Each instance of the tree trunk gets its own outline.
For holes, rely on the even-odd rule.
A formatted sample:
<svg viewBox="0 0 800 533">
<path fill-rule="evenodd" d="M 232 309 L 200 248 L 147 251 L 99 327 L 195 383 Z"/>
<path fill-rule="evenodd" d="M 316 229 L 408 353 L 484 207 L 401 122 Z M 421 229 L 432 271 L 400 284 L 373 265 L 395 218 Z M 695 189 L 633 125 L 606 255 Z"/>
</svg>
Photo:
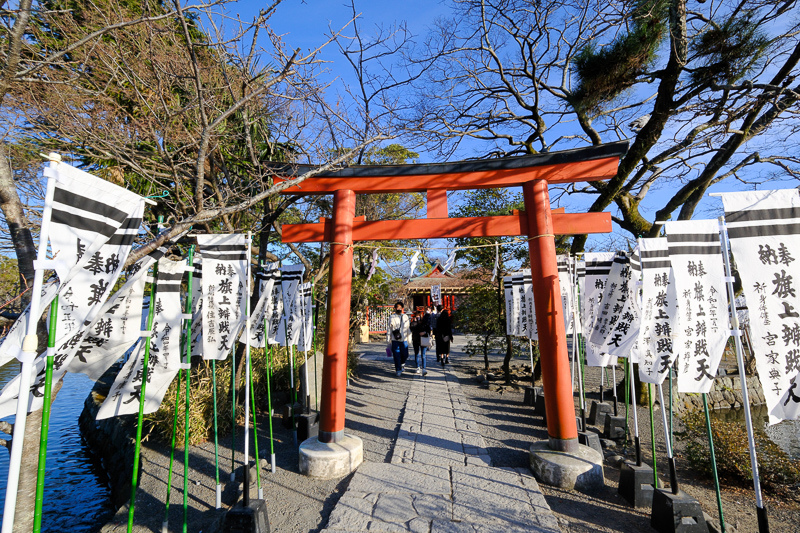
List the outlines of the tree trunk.
<svg viewBox="0 0 800 533">
<path fill-rule="evenodd" d="M 485 369 L 488 374 L 490 368 L 489 355 L 489 347 L 490 335 L 485 335 L 483 345 L 484 359 Z"/>
<path fill-rule="evenodd" d="M 513 349 L 512 338 L 510 335 L 506 335 L 506 352 L 503 363 L 502 367 L 504 372 L 505 382 L 509 384 L 511 380 L 510 375 L 510 361 L 513 355 Z"/>
<path fill-rule="evenodd" d="M 36 251 L 31 232 L 27 225 L 22 203 L 19 197 L 13 178 L 13 174 L 10 163 L 6 153 L 4 144 L 0 143 L 0 206 L 7 224 L 17 258 L 20 282 L 20 292 L 33 285 L 34 273 L 33 262 L 36 256 Z M 30 302 L 30 290 L 21 298 L 20 305 L 22 310 Z"/>
</svg>

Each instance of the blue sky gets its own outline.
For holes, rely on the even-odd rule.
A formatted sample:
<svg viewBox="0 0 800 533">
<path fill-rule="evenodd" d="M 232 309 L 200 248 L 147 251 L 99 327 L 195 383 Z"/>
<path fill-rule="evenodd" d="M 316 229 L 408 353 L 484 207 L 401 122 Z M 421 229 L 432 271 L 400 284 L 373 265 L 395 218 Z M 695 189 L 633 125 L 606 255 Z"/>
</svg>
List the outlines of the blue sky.
<svg viewBox="0 0 800 533">
<path fill-rule="evenodd" d="M 284 0 L 271 20 L 272 29 L 283 36 L 285 43 L 292 48 L 310 49 L 319 45 L 331 30 L 338 30 L 349 22 L 352 16 L 352 9 L 348 3 L 341 1 L 317 0 Z M 362 32 L 366 35 L 372 35 L 376 26 L 387 27 L 400 22 L 406 22 L 411 32 L 418 37 L 424 37 L 427 28 L 440 16 L 447 16 L 451 13 L 448 6 L 436 1 L 409 0 L 404 2 L 380 0 L 356 1 L 356 11 L 360 16 Z M 336 46 L 330 46 L 322 57 L 329 62 L 327 75 L 331 78 L 350 79 L 349 67 L 337 51 Z M 659 208 L 674 191 L 669 188 L 659 190 L 653 189 L 648 195 L 642 206 L 642 214 L 649 219 L 653 218 L 655 209 Z M 706 197 L 697 210 L 694 218 L 712 218 L 721 214 L 721 201 L 717 198 Z M 568 212 L 578 212 L 587 208 L 593 198 L 583 195 L 568 197 L 566 206 Z M 742 187 L 734 179 L 728 179 L 723 183 L 712 187 L 709 192 L 729 191 Z M 466 158 L 473 155 L 468 145 L 455 155 L 454 159 Z M 589 248 L 596 247 L 607 239 L 600 237 L 590 237 Z M 265 4 L 244 1 L 239 7 L 252 6 L 253 12 Z M 422 151 L 421 162 L 431 161 L 432 157 Z M 771 188 L 794 186 L 788 182 L 774 184 Z M 615 234 L 630 237 L 628 233 L 615 227 Z M 768 139 L 758 139 L 754 143 L 765 143 Z M 242 15 L 247 16 L 247 12 L 243 10 Z"/>
</svg>

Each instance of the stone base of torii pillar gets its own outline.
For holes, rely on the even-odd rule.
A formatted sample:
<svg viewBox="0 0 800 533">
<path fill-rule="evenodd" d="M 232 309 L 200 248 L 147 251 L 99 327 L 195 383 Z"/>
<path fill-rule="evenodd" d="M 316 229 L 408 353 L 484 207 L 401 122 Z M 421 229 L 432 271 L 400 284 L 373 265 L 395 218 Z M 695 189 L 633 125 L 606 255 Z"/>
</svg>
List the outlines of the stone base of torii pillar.
<svg viewBox="0 0 800 533">
<path fill-rule="evenodd" d="M 602 488 L 604 484 L 603 463 L 603 456 L 591 447 L 579 444 L 574 451 L 558 451 L 551 448 L 548 441 L 540 441 L 531 445 L 529 455 L 530 467 L 536 478 L 545 484 L 568 490 L 576 490 L 591 493 Z"/>
<path fill-rule="evenodd" d="M 354 471 L 363 461 L 363 443 L 360 438 L 349 434 L 344 434 L 338 441 L 327 443 L 320 442 L 317 437 L 312 437 L 300 444 L 299 451 L 299 469 L 301 474 L 318 479 L 333 479 L 343 477 Z"/>
</svg>

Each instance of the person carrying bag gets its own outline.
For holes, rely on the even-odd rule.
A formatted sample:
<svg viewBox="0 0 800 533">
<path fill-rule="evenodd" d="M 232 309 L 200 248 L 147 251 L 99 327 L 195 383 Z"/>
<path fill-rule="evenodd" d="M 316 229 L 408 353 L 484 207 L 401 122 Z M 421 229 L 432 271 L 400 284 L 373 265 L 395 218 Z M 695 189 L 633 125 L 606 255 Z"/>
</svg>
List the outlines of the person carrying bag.
<svg viewBox="0 0 800 533">
<path fill-rule="evenodd" d="M 404 305 L 400 300 L 394 305 L 395 314 L 391 316 L 387 333 L 387 339 L 394 361 L 396 374 L 398 377 L 402 375 L 408 355 L 408 344 L 412 341 L 412 337 L 409 317 L 404 314 Z"/>
</svg>

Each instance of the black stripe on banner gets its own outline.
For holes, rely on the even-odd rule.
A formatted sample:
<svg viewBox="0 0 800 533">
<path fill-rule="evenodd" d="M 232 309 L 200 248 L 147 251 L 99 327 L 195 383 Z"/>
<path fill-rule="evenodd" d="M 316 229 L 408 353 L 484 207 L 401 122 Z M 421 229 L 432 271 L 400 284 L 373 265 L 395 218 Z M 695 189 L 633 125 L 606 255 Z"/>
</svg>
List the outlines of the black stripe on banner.
<svg viewBox="0 0 800 533">
<path fill-rule="evenodd" d="M 117 228 L 108 224 L 54 208 L 52 209 L 51 222 L 58 224 L 62 224 L 80 230 L 89 231 L 93 231 L 110 238 L 115 232 Z"/>
<path fill-rule="evenodd" d="M 594 260 L 586 263 L 587 268 L 594 267 L 602 266 L 606 266 L 610 267 L 613 262 L 613 260 L 603 261 L 598 261 Z"/>
<path fill-rule="evenodd" d="M 671 268 L 671 261 L 650 261 L 643 263 L 643 269 L 666 268 Z"/>
<path fill-rule="evenodd" d="M 706 242 L 719 242 L 720 240 L 719 233 L 708 234 L 710 233 L 705 233 L 703 234 L 667 234 L 668 243 L 689 242 L 705 243 Z"/>
<path fill-rule="evenodd" d="M 114 234 L 106 243 L 110 245 L 124 246 L 128 246 L 132 245 L 135 240 L 137 236 L 136 234 Z"/>
<path fill-rule="evenodd" d="M 620 257 L 615 257 L 614 262 L 614 263 L 625 264 L 629 263 L 630 261 L 630 259 L 624 256 L 618 256 Z"/>
<path fill-rule="evenodd" d="M 200 246 L 201 253 L 209 252 L 241 251 L 247 247 L 243 244 L 234 245 L 204 245 Z"/>
<path fill-rule="evenodd" d="M 105 203 L 88 198 L 62 188 L 56 185 L 53 200 L 58 203 L 73 207 L 76 209 L 89 212 L 120 222 L 124 220 L 128 217 L 128 213 Z"/>
<path fill-rule="evenodd" d="M 158 279 L 166 281 L 175 281 L 183 279 L 183 273 L 165 273 L 159 272 Z"/>
<path fill-rule="evenodd" d="M 671 255 L 692 255 L 696 254 L 703 255 L 712 255 L 721 254 L 721 245 L 715 246 L 670 246 L 669 250 Z"/>
<path fill-rule="evenodd" d="M 781 219 L 800 218 L 800 207 L 791 207 L 787 208 L 775 208 L 747 210 L 725 213 L 726 222 L 729 224 L 731 223 L 753 221 L 763 221 L 776 220 L 776 222 Z"/>
<path fill-rule="evenodd" d="M 298 280 L 302 278 L 302 275 L 298 273 L 285 273 L 281 276 L 283 281 L 291 281 Z"/>
<path fill-rule="evenodd" d="M 246 254 L 206 254 L 204 257 L 209 260 L 224 261 L 245 261 L 247 258 Z"/>
<path fill-rule="evenodd" d="M 654 250 L 650 251 L 644 250 L 640 252 L 640 256 L 643 261 L 654 258 L 669 257 L 669 250 Z"/>
<path fill-rule="evenodd" d="M 728 227 L 728 233 L 730 238 L 765 237 L 779 235 L 800 235 L 800 224 L 783 224 L 779 225 L 750 226 L 736 227 Z"/>
<path fill-rule="evenodd" d="M 159 294 L 164 293 L 180 293 L 180 285 L 168 284 L 166 285 L 159 285 L 157 290 Z"/>
</svg>

